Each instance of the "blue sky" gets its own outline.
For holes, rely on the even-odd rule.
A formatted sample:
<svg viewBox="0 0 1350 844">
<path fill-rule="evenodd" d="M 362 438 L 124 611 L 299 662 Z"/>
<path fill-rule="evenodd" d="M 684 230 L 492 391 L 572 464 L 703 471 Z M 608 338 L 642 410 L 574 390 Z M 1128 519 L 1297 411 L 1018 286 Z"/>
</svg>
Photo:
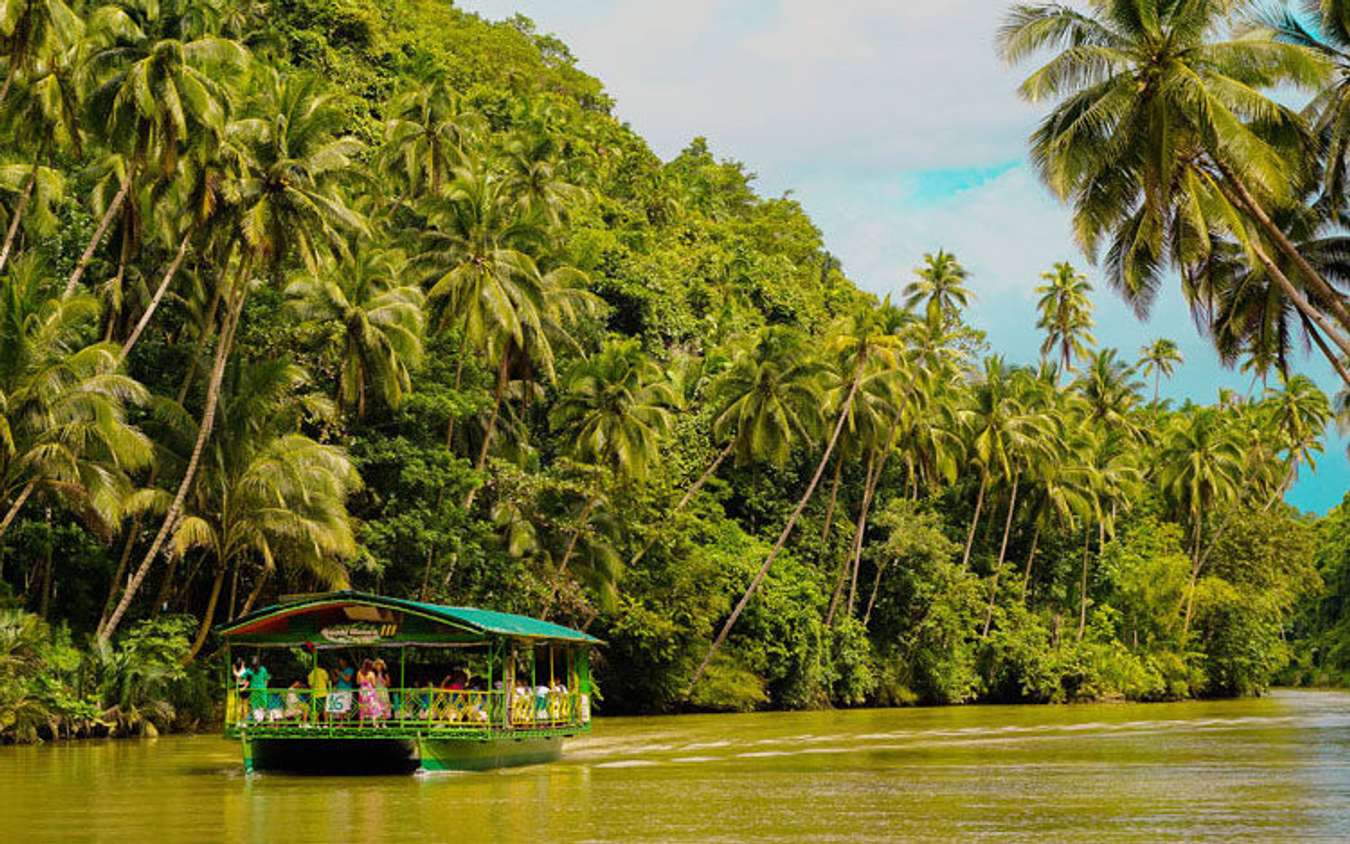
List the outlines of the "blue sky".
<svg viewBox="0 0 1350 844">
<path fill-rule="evenodd" d="M 617 112 L 668 159 L 697 135 L 706 136 L 717 154 L 744 162 L 766 195 L 791 191 L 811 215 L 852 279 L 881 296 L 904 287 L 924 253 L 942 248 L 955 252 L 971 272 L 976 299 L 968 319 L 988 334 L 993 347 L 1015 361 L 1032 362 L 1038 354 L 1033 291 L 1040 273 L 1066 259 L 1085 269 L 1094 282 L 1098 341 L 1133 358 L 1140 346 L 1160 336 L 1179 342 L 1187 362 L 1163 391 L 1168 398 L 1210 402 L 1222 386 L 1246 392 L 1250 379 L 1223 369 L 1192 323 L 1176 290 L 1160 298 L 1148 323 L 1141 323 L 1098 279 L 1072 241 L 1067 214 L 1025 166 L 1025 141 L 1040 113 L 1014 95 L 1022 70 L 1008 70 L 994 57 L 994 35 L 1005 0 L 459 0 L 457 5 L 496 20 L 521 12 L 569 43 L 582 68 L 601 79 L 618 102 Z M 1317 473 L 1304 472 L 1289 499 L 1304 509 L 1323 511 L 1341 500 L 1350 482 L 1344 442 L 1332 430 Z M 1309 357 L 1299 365 L 1330 393 L 1338 383 L 1329 367 Z"/>
</svg>

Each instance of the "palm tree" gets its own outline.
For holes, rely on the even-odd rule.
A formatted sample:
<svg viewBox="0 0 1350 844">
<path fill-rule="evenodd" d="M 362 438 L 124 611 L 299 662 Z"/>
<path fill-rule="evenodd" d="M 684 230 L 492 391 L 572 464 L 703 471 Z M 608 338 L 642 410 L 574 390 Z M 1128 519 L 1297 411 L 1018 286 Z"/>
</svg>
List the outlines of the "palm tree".
<svg viewBox="0 0 1350 844">
<path fill-rule="evenodd" d="M 818 433 L 823 400 L 822 381 L 829 368 L 811 354 L 801 334 L 784 326 L 766 327 L 737 348 L 729 368 L 715 377 L 708 389 L 708 399 L 713 408 L 712 440 L 726 443 L 670 512 L 672 517 L 682 511 L 714 475 L 727 458 L 734 454 L 738 465 L 766 462 L 782 468 L 799 442 L 812 440 Z M 628 568 L 635 566 L 657 541 L 655 534 L 629 561 Z"/>
<path fill-rule="evenodd" d="M 79 38 L 83 29 L 83 20 L 62 0 L 11 0 L 0 4 L 0 51 L 7 59 L 4 81 L 0 85 L 0 104 L 4 103 L 18 74 L 31 71 L 38 62 L 53 53 L 65 50 Z"/>
<path fill-rule="evenodd" d="M 1210 511 L 1234 500 L 1242 487 L 1243 453 L 1241 444 L 1220 410 L 1200 408 L 1176 415 L 1164 434 L 1157 462 L 1157 480 L 1176 515 L 1190 523 L 1192 572 L 1186 600 L 1184 629 L 1188 631 L 1196 584 L 1203 558 L 1201 551 L 1205 518 Z"/>
<path fill-rule="evenodd" d="M 184 28 L 185 19 L 177 4 L 121 2 L 102 7 L 94 18 L 92 38 L 97 45 L 88 61 L 88 73 L 95 86 L 88 99 L 89 123 L 103 126 L 102 139 L 125 159 L 125 176 L 67 281 L 65 295 L 73 294 L 108 228 L 148 169 L 155 168 L 154 179 L 169 180 L 176 176 L 185 144 L 210 142 L 224 134 L 230 103 L 228 84 L 246 63 L 247 53 L 240 45 L 227 39 L 193 33 Z"/>
<path fill-rule="evenodd" d="M 905 287 L 905 306 L 915 311 L 921 304 L 925 307 L 926 318 L 931 328 L 941 328 L 956 320 L 962 308 L 967 307 L 972 295 L 965 285 L 970 275 L 953 254 L 940 250 L 935 254 L 925 254 L 923 266 L 915 269 L 916 279 Z"/>
<path fill-rule="evenodd" d="M 999 355 L 986 358 L 982 377 L 971 389 L 969 406 L 960 411 L 960 417 L 967 431 L 969 460 L 978 469 L 979 481 L 977 497 L 964 551 L 962 565 L 969 566 L 974 540 L 988 490 L 992 481 L 1012 482 L 1017 471 L 1015 464 L 1018 454 L 1031 448 L 1043 431 L 1044 421 L 1024 408 L 1014 387 L 1012 373 Z"/>
<path fill-rule="evenodd" d="M 194 446 L 160 528 L 110 616 L 96 636 L 106 642 L 118 626 L 180 514 L 214 424 L 220 390 L 255 265 L 276 276 L 283 261 L 297 253 L 311 272 L 317 272 L 320 248 L 325 245 L 340 251 L 345 248 L 344 233 L 364 233 L 364 221 L 346 205 L 339 184 L 354 166 L 352 157 L 361 147 L 354 139 L 335 135 L 343 124 L 340 109 L 310 75 L 263 74 L 253 107 L 257 111 L 233 127 L 247 153 L 246 168 L 232 193 L 238 198 L 236 235 L 224 250 L 223 266 L 232 270 L 222 279 L 225 308 Z"/>
<path fill-rule="evenodd" d="M 1137 438 L 1142 430 L 1133 412 L 1139 399 L 1138 394 L 1143 385 L 1135 377 L 1134 367 L 1119 359 L 1117 349 L 1107 348 L 1093 354 L 1081 377 L 1075 382 L 1074 387 L 1084 400 L 1087 419 L 1094 426 L 1104 430 L 1121 433 L 1131 438 Z"/>
<path fill-rule="evenodd" d="M 1056 263 L 1052 271 L 1041 274 L 1046 284 L 1037 287 L 1036 292 L 1042 296 L 1036 305 L 1041 315 L 1036 327 L 1047 333 L 1040 350 L 1042 356 L 1047 357 L 1058 346 L 1062 370 L 1070 370 L 1073 357 L 1084 358 L 1090 353 L 1088 348 L 1096 343 L 1091 331 L 1093 326 L 1092 305 L 1088 295 L 1092 289 L 1085 276 L 1079 273 L 1067 262 Z"/>
<path fill-rule="evenodd" d="M 1177 365 L 1184 363 L 1183 355 L 1175 342 L 1165 338 L 1160 338 L 1147 345 L 1141 347 L 1138 365 L 1144 377 L 1154 377 L 1154 404 L 1158 404 L 1160 393 L 1160 382 L 1163 377 L 1171 378 Z"/>
<path fill-rule="evenodd" d="M 387 169 L 397 173 L 406 183 L 411 194 L 439 194 L 448 174 L 456 167 L 464 164 L 464 153 L 471 139 L 485 128 L 485 122 L 479 114 L 471 109 L 443 77 L 437 76 L 414 84 L 393 97 L 388 104 L 385 131 Z"/>
<path fill-rule="evenodd" d="M 204 549 L 215 570 L 210 596 L 194 642 L 183 661 L 191 662 L 202 647 L 212 625 L 225 578 L 249 559 L 261 565 L 253 590 L 241 611 L 247 613 L 279 561 L 313 575 L 331 589 L 347 586 L 347 574 L 340 562 L 357 551 L 353 530 L 345 505 L 346 496 L 362 486 L 359 475 L 343 451 L 293 432 L 310 410 L 324 411 L 323 404 L 298 393 L 308 379 L 303 370 L 282 360 L 234 367 L 220 404 L 218 430 L 211 442 L 212 455 L 171 538 L 172 553 L 180 558 L 193 548 Z"/>
<path fill-rule="evenodd" d="M 1028 101 L 1060 100 L 1032 138 L 1032 157 L 1044 181 L 1062 199 L 1073 200 L 1076 232 L 1085 252 L 1094 257 L 1104 233 L 1114 236 L 1107 276 L 1141 314 L 1148 312 L 1168 261 L 1183 267 L 1199 265 L 1211 249 L 1209 233 L 1217 229 L 1236 236 L 1278 283 L 1285 297 L 1348 355 L 1350 318 L 1343 296 L 1317 272 L 1273 221 L 1268 210 L 1296 201 L 1300 190 L 1299 156 L 1309 159 L 1311 140 L 1297 114 L 1258 92 L 1284 85 L 1313 87 L 1327 78 L 1329 63 L 1303 47 L 1250 36 L 1220 40 L 1230 32 L 1228 14 L 1234 4 L 1225 0 L 1185 3 L 1168 0 L 1102 0 L 1085 13 L 1060 5 L 1017 5 L 1009 14 L 998 38 L 1004 59 L 1015 64 L 1047 48 L 1061 51 L 1025 80 L 1019 91 Z M 1249 235 L 1253 225 L 1297 268 L 1307 296 L 1275 265 L 1266 249 Z M 1297 145 L 1288 156 L 1283 148 L 1291 137 Z"/>
<path fill-rule="evenodd" d="M 148 464 L 152 456 L 150 441 L 126 420 L 127 405 L 144 402 L 149 395 L 141 385 L 119 372 L 115 347 L 105 344 L 84 345 L 84 338 L 98 314 L 97 303 L 86 296 L 57 301 L 43 298 L 41 288 L 47 281 L 35 256 L 25 255 L 13 267 L 0 292 L 0 501 L 9 502 L 0 521 L 0 538 L 32 495 L 39 492 L 63 501 L 73 511 L 82 514 L 104 534 L 142 500 L 134 495 L 126 474 Z"/>
<path fill-rule="evenodd" d="M 842 321 L 830 339 L 829 346 L 847 366 L 847 388 L 841 388 L 842 397 L 837 406 L 837 419 L 821 458 L 811 479 L 770 552 L 714 640 L 704 658 L 694 673 L 686 690 L 686 695 L 697 684 L 768 572 L 772 564 L 785 546 L 797 522 L 813 495 L 846 426 L 855 411 L 854 400 L 864 380 L 875 364 L 880 363 L 884 367 L 888 361 L 893 364 L 903 342 L 890 331 L 891 325 L 869 309 L 862 309 Z"/>
<path fill-rule="evenodd" d="M 1333 417 L 1331 406 L 1325 394 L 1307 376 L 1298 375 L 1290 377 L 1281 377 L 1281 389 L 1269 390 L 1262 404 L 1270 415 L 1271 423 L 1282 437 L 1288 465 L 1287 474 L 1277 488 L 1276 497 L 1285 493 L 1297 478 L 1300 463 L 1315 469 L 1315 455 L 1322 451 L 1322 440 Z"/>
<path fill-rule="evenodd" d="M 355 407 L 358 419 L 365 416 L 368 389 L 377 393 L 388 407 L 396 409 L 411 390 L 410 367 L 416 367 L 422 355 L 423 294 L 417 286 L 400 284 L 405 264 L 401 252 L 368 248 L 359 251 L 352 262 L 342 265 L 328 262 L 319 276 L 307 275 L 287 286 L 291 312 L 304 322 L 342 326 L 341 335 L 331 338 L 340 347 L 338 397 L 345 406 Z"/>
<path fill-rule="evenodd" d="M 643 352 L 637 338 L 607 341 L 598 354 L 575 365 L 567 375 L 561 395 L 549 414 L 552 428 L 563 433 L 570 454 L 581 461 L 606 467 L 619 482 L 644 479 L 659 456 L 660 445 L 672 428 L 672 409 L 678 405 L 678 398 L 661 368 Z M 557 593 L 584 527 L 601 496 L 592 494 L 585 503 L 561 559 L 548 606 Z"/>
</svg>

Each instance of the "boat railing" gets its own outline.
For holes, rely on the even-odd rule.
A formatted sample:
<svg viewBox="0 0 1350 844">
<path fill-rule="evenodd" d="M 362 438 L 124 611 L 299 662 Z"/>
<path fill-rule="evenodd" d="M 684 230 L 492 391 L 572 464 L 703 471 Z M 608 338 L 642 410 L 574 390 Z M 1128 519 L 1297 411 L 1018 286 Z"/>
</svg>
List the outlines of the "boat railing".
<svg viewBox="0 0 1350 844">
<path fill-rule="evenodd" d="M 583 726 L 588 720 L 588 702 L 581 693 L 555 688 L 517 688 L 509 693 L 502 690 L 485 691 L 414 687 L 376 690 L 374 700 L 368 699 L 363 707 L 361 690 L 331 689 L 326 695 L 316 696 L 308 689 L 286 688 L 252 688 L 238 690 L 227 697 L 225 716 L 226 731 L 267 732 L 273 730 L 344 730 L 370 728 L 416 732 L 473 732 L 549 730 Z"/>
</svg>

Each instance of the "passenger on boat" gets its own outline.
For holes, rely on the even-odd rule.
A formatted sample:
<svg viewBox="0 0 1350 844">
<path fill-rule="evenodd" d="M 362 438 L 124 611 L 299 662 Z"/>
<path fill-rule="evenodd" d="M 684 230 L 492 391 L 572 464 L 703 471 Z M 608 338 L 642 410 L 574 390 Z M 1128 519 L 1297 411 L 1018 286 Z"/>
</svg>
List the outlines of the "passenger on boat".
<svg viewBox="0 0 1350 844">
<path fill-rule="evenodd" d="M 361 725 L 365 727 L 367 720 L 378 727 L 382 714 L 376 689 L 376 677 L 372 661 L 365 659 L 356 675 L 357 684 L 359 689 L 359 717 Z"/>
<path fill-rule="evenodd" d="M 261 664 L 259 656 L 254 656 L 252 666 L 248 673 L 250 691 L 249 706 L 254 721 L 261 722 L 269 717 L 270 703 L 267 689 L 271 676 L 267 668 Z"/>
<path fill-rule="evenodd" d="M 306 687 L 300 680 L 296 680 L 288 687 L 285 697 L 285 703 L 282 718 L 286 720 L 298 720 L 304 722 L 309 722 L 309 708 L 306 702 L 304 692 Z"/>
<path fill-rule="evenodd" d="M 372 665 L 377 707 L 377 719 L 386 720 L 392 718 L 394 714 L 389 688 L 390 680 L 386 664 L 382 659 L 376 658 Z"/>
<path fill-rule="evenodd" d="M 432 715 L 432 707 L 435 691 L 435 686 L 429 678 L 424 681 L 421 692 L 416 696 L 415 703 L 416 708 L 415 711 L 417 720 L 424 721 L 429 720 Z"/>
<path fill-rule="evenodd" d="M 344 720 L 350 717 L 353 707 L 353 671 L 346 658 L 338 657 L 338 667 L 331 678 L 334 689 L 329 696 L 329 712 L 332 720 Z"/>
<path fill-rule="evenodd" d="M 231 712 L 227 713 L 229 721 L 242 720 L 247 720 L 249 709 L 248 702 L 250 679 L 250 673 L 243 657 L 238 657 L 232 668 L 232 673 L 235 680 L 235 694 L 230 700 Z"/>
<path fill-rule="evenodd" d="M 309 673 L 307 678 L 309 687 L 312 693 L 312 707 L 317 719 L 321 721 L 327 718 L 329 703 L 329 679 L 327 670 L 316 664 Z"/>
</svg>

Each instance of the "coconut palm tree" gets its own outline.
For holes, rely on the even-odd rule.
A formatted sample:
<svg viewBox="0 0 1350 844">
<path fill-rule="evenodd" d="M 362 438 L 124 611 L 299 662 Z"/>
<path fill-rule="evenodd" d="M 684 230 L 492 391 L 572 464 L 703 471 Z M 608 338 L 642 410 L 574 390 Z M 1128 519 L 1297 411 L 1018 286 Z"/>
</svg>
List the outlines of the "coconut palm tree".
<svg viewBox="0 0 1350 844">
<path fill-rule="evenodd" d="M 597 354 L 574 365 L 565 378 L 563 391 L 550 412 L 550 425 L 562 434 L 570 455 L 579 460 L 606 468 L 617 482 L 643 480 L 659 457 L 660 445 L 672 429 L 672 411 L 680 402 L 661 368 L 644 353 L 637 338 L 608 341 Z M 558 570 L 548 605 L 552 604 L 591 513 L 602 498 L 595 493 L 587 498 L 558 565 Z"/>
<path fill-rule="evenodd" d="M 1117 349 L 1109 348 L 1098 351 L 1090 357 L 1089 364 L 1073 386 L 1084 400 L 1087 419 L 1090 424 L 1103 430 L 1118 432 L 1136 439 L 1141 433 L 1141 427 L 1133 412 L 1138 404 L 1142 383 L 1135 378 L 1135 368 L 1119 358 Z"/>
<path fill-rule="evenodd" d="M 286 290 L 292 314 L 303 321 L 319 325 L 342 325 L 341 334 L 330 338 L 339 349 L 338 398 L 344 406 L 355 407 L 358 419 L 365 416 L 368 390 L 376 393 L 389 408 L 398 408 L 404 396 L 412 391 L 409 369 L 417 365 L 422 355 L 423 295 L 419 287 L 400 283 L 405 267 L 405 257 L 397 251 L 366 248 L 357 252 L 352 261 L 342 265 L 327 261 L 320 276 L 307 275 L 291 283 Z"/>
<path fill-rule="evenodd" d="M 1217 228 L 1241 239 L 1252 256 L 1273 275 L 1285 297 L 1345 352 L 1350 353 L 1350 314 L 1343 297 L 1302 255 L 1271 218 L 1271 211 L 1297 201 L 1312 140 L 1297 114 L 1259 92 L 1283 85 L 1314 87 L 1325 81 L 1331 66 L 1314 51 L 1262 37 L 1231 35 L 1229 0 L 1177 3 L 1170 0 L 1103 0 L 1084 13 L 1063 5 L 1018 5 L 1011 10 L 999 35 L 1000 51 L 1007 62 L 1018 63 L 1044 50 L 1060 51 L 1022 83 L 1020 93 L 1031 102 L 1059 101 L 1032 137 L 1032 157 L 1044 181 L 1060 198 L 1073 202 L 1076 234 L 1085 251 L 1094 257 L 1105 234 L 1114 238 L 1107 277 L 1143 315 L 1151 305 L 1167 262 L 1183 267 L 1199 265 L 1210 250 L 1209 233 Z M 1255 228 L 1298 269 L 1298 285 L 1275 265 L 1268 251 L 1250 236 Z"/>
<path fill-rule="evenodd" d="M 846 426 L 855 413 L 855 398 L 866 377 L 875 367 L 894 368 L 903 344 L 902 339 L 892 332 L 892 326 L 883 314 L 865 308 L 840 321 L 830 339 L 828 346 L 846 366 L 847 387 L 840 388 L 836 422 L 821 458 L 811 479 L 770 552 L 714 640 L 704 658 L 694 673 L 686 690 L 686 694 L 697 684 L 783 548 L 813 495 Z"/>
<path fill-rule="evenodd" d="M 149 395 L 139 383 L 118 372 L 116 349 L 108 344 L 85 345 L 85 336 L 98 315 L 98 304 L 87 296 L 58 301 L 44 298 L 41 290 L 48 281 L 36 256 L 26 255 L 15 263 L 0 290 L 0 502 L 6 502 L 0 525 L 1 538 L 24 505 L 36 492 L 61 501 L 106 535 L 142 498 L 134 495 L 126 473 L 146 466 L 153 456 L 149 440 L 125 419 L 128 405 L 144 402 Z"/>
<path fill-rule="evenodd" d="M 1171 378 L 1177 366 L 1184 363 L 1184 358 L 1176 343 L 1170 339 L 1160 338 L 1140 348 L 1140 357 L 1137 365 L 1145 378 L 1152 377 L 1155 383 L 1153 402 L 1157 405 L 1160 395 L 1160 382 L 1163 377 Z"/>
<path fill-rule="evenodd" d="M 4 80 L 0 85 L 0 104 L 4 103 L 18 74 L 32 70 L 37 63 L 51 54 L 63 51 L 73 45 L 83 32 L 83 20 L 62 0 L 9 0 L 0 4 L 0 54 L 7 59 Z"/>
<path fill-rule="evenodd" d="M 1175 416 L 1163 435 L 1156 466 L 1157 481 L 1176 516 L 1190 524 L 1192 572 L 1186 600 L 1184 629 L 1189 629 L 1195 587 L 1201 568 L 1205 518 L 1212 510 L 1232 502 L 1238 495 L 1243 483 L 1243 450 L 1239 439 L 1221 411 L 1213 408 L 1196 408 Z"/>
<path fill-rule="evenodd" d="M 232 190 L 237 206 L 228 219 L 236 222 L 230 242 L 224 247 L 222 266 L 229 270 L 222 278 L 225 307 L 194 445 L 160 528 L 127 585 L 118 604 L 96 636 L 106 642 L 115 631 L 178 518 L 213 428 L 221 387 L 255 266 L 276 277 L 284 260 L 298 255 L 311 272 L 317 271 L 322 247 L 345 250 L 344 235 L 365 232 L 365 222 L 345 203 L 340 182 L 351 173 L 359 142 L 336 133 L 344 125 L 336 102 L 307 74 L 282 75 L 271 72 L 260 75 L 250 114 L 230 128 L 247 154 L 238 183 Z"/>
<path fill-rule="evenodd" d="M 247 52 L 234 41 L 192 31 L 178 3 L 138 3 L 125 0 L 104 6 L 93 16 L 90 37 L 95 44 L 85 69 L 94 86 L 87 99 L 88 123 L 102 127 L 100 138 L 124 159 L 124 177 L 114 198 L 107 203 L 100 221 L 66 283 L 66 295 L 71 295 L 79 283 L 106 231 L 147 173 L 151 179 L 170 180 L 178 174 L 179 160 L 188 143 L 209 143 L 224 133 L 231 106 L 229 83 L 237 78 L 247 60 Z"/>
<path fill-rule="evenodd" d="M 1276 496 L 1285 493 L 1297 478 L 1300 464 L 1315 470 L 1315 456 L 1322 451 L 1322 440 L 1333 417 L 1331 406 L 1326 396 L 1309 377 L 1296 375 L 1291 377 L 1281 377 L 1279 389 L 1268 390 L 1262 404 L 1270 417 L 1270 422 L 1281 436 L 1288 466 L 1287 474 L 1277 488 Z"/>
<path fill-rule="evenodd" d="M 436 76 L 425 80 L 419 80 L 394 96 L 388 104 L 385 128 L 386 170 L 397 174 L 405 183 L 410 194 L 416 196 L 424 193 L 439 194 L 451 170 L 465 163 L 465 151 L 474 137 L 486 128 L 486 121 L 468 105 L 443 76 Z"/>
<path fill-rule="evenodd" d="M 920 305 L 924 306 L 927 322 L 935 329 L 944 327 L 958 318 L 961 309 L 968 306 L 973 295 L 965 285 L 970 275 L 954 255 L 940 249 L 936 254 L 925 254 L 923 265 L 915 269 L 915 280 L 906 286 L 904 291 L 906 307 L 916 311 Z"/>
<path fill-rule="evenodd" d="M 1047 358 L 1057 347 L 1062 369 L 1068 372 L 1074 358 L 1086 358 L 1096 341 L 1091 332 L 1093 326 L 1092 305 L 1088 295 L 1092 289 L 1085 276 L 1078 272 L 1067 262 L 1056 263 L 1052 271 L 1043 273 L 1041 277 L 1046 283 L 1035 288 L 1040 297 L 1037 306 L 1040 316 L 1036 327 L 1047 333 L 1040 350 L 1042 357 Z"/>
<path fill-rule="evenodd" d="M 331 409 L 301 392 L 308 377 L 299 367 L 281 360 L 232 367 L 218 413 L 219 425 L 210 445 L 211 454 L 171 538 L 171 552 L 180 558 L 192 549 L 202 549 L 214 571 L 211 593 L 196 636 L 184 662 L 191 662 L 201 649 L 212 626 L 226 576 L 251 561 L 260 565 L 253 590 L 240 612 L 247 613 L 280 561 L 314 577 L 329 588 L 344 588 L 348 579 L 341 561 L 356 553 L 355 534 L 345 506 L 346 496 L 362 486 L 359 475 L 343 451 L 294 432 L 301 419 L 315 411 L 331 416 Z"/>
</svg>

